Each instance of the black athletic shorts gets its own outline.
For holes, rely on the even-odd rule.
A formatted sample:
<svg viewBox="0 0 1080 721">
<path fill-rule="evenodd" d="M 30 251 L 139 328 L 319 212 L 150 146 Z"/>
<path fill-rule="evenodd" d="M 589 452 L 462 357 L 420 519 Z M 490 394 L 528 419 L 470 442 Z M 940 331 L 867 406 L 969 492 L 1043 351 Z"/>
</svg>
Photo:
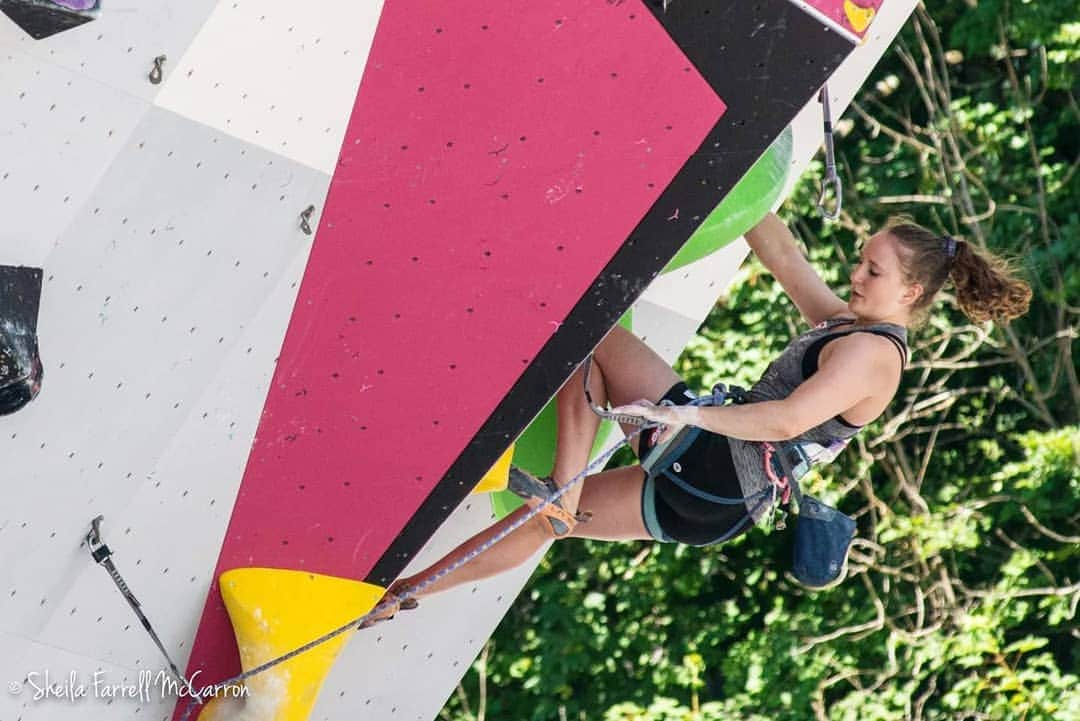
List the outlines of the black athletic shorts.
<svg viewBox="0 0 1080 721">
<path fill-rule="evenodd" d="M 646 479 L 642 495 L 642 513 L 646 528 L 656 540 L 704 546 L 719 542 L 729 532 L 733 539 L 753 526 L 745 502 L 734 504 L 720 502 L 716 499 L 744 499 L 732 459 L 727 436 L 703 431 L 677 461 L 678 468 L 673 467 L 665 473 Z M 677 405 L 687 405 L 694 397 L 684 382 L 678 382 L 660 400 L 668 400 Z M 651 442 L 651 430 L 641 435 L 639 459 L 646 460 L 656 445 Z"/>
</svg>

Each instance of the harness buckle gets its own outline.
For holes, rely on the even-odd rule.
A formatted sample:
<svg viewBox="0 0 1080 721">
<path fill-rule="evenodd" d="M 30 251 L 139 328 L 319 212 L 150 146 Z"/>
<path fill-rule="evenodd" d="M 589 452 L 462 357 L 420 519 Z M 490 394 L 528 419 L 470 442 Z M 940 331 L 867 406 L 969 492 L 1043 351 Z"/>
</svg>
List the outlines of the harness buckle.
<svg viewBox="0 0 1080 721">
<path fill-rule="evenodd" d="M 746 395 L 747 391 L 742 387 L 735 385 L 727 385 L 721 382 L 714 385 L 712 391 L 712 397 L 716 400 L 715 405 L 722 405 L 729 401 L 738 404 L 746 403 Z"/>
</svg>

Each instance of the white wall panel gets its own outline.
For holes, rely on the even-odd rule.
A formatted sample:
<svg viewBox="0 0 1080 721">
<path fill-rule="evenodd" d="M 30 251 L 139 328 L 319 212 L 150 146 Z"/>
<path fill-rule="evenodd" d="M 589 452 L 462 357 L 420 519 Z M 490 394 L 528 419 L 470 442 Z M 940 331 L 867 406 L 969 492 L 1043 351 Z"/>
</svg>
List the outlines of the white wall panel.
<svg viewBox="0 0 1080 721">
<path fill-rule="evenodd" d="M 467 584 L 424 600 L 418 609 L 401 612 L 395 619 L 357 633 L 346 646 L 326 683 L 310 719 L 377 721 L 392 719 L 423 721 L 434 719 L 527 580 L 542 554 L 538 554 L 517 570 L 474 584 Z M 402 574 L 411 574 L 433 562 L 462 541 L 494 521 L 487 496 L 470 496 L 451 516 Z"/>
<path fill-rule="evenodd" d="M 167 648 L 181 668 L 185 665 L 244 468 L 273 370 L 283 331 L 295 299 L 297 284 L 306 263 L 306 253 L 299 253 L 221 363 L 220 370 L 193 405 L 193 409 L 151 471 L 132 496 L 99 511 L 105 515 L 104 538 L 114 552 L 114 562 L 134 589 Z M 42 631 L 41 639 L 111 662 L 137 668 L 159 660 L 158 653 L 105 572 L 95 567 L 81 548 L 61 607 L 78 607 L 77 613 L 55 613 Z"/>
<path fill-rule="evenodd" d="M 303 4 L 281 0 L 221 2 L 169 78 L 156 102 L 164 107 L 332 175 L 382 8 L 382 0 L 320 0 Z"/>
<path fill-rule="evenodd" d="M 698 260 L 658 276 L 653 281 L 642 295 L 641 300 L 660 306 L 666 307 L 677 313 L 697 320 L 699 325 L 703 320 L 718 298 L 728 287 L 747 251 L 746 243 L 740 237 L 715 252 Z"/>
<path fill-rule="evenodd" d="M 56 239 L 75 216 L 148 108 L 148 103 L 89 78 L 10 48 L 0 54 L 0 191 L 0 211 L 5 219 L 0 225 L 0 246 L 5 264 L 41 265 Z"/>
<path fill-rule="evenodd" d="M 104 721 L 140 719 L 144 721 L 165 721 L 172 710 L 174 699 L 168 686 L 150 680 L 143 695 L 134 691 L 131 697 L 121 697 L 119 687 L 137 687 L 140 681 L 137 670 L 107 664 L 14 634 L 0 632 L 0 717 L 1 721 Z M 53 689 L 46 695 L 41 689 L 47 681 Z"/>
<path fill-rule="evenodd" d="M 47 376 L 39 399 L 5 422 L 0 446 L 12 484 L 0 512 L 0 627 L 124 660 L 146 660 L 144 637 L 115 644 L 106 628 L 131 623 L 129 610 L 79 544 L 93 514 L 106 513 L 120 567 L 150 578 L 137 586 L 170 638 L 190 637 L 235 493 L 312 239 L 298 229 L 297 214 L 310 203 L 321 205 L 329 177 L 161 110 L 151 110 L 48 257 L 39 329 Z M 173 539 L 200 536 L 181 544 Z"/>
<path fill-rule="evenodd" d="M 640 337 L 672 366 L 700 325 L 701 320 L 674 312 L 669 308 L 640 299 L 634 306 L 633 315 L 633 332 Z"/>
<path fill-rule="evenodd" d="M 146 100 L 152 99 L 162 86 L 151 84 L 148 78 L 155 57 L 165 54 L 168 59 L 164 68 L 166 78 L 173 70 L 175 61 L 181 56 L 218 0 L 186 0 L 179 2 L 164 0 L 106 0 L 97 18 L 81 26 L 69 29 L 47 38 L 35 40 L 4 15 L 0 14 L 0 47 L 17 49 L 42 61 L 58 65 L 84 76 Z"/>
</svg>

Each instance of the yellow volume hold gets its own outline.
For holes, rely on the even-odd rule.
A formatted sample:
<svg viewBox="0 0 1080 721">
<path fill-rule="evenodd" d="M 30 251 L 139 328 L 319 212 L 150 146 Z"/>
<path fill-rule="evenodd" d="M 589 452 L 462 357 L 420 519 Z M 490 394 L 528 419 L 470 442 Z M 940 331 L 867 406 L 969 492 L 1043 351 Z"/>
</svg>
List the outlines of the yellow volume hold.
<svg viewBox="0 0 1080 721">
<path fill-rule="evenodd" d="M 875 7 L 862 7 L 849 0 L 844 0 L 844 11 L 847 18 L 853 29 L 859 33 L 863 33 L 871 23 L 876 14 Z"/>
<path fill-rule="evenodd" d="M 292 570 L 261 568 L 240 568 L 221 574 L 220 587 L 236 637 L 243 671 L 247 671 L 289 652 L 367 613 L 377 604 L 386 589 L 358 581 Z M 199 721 L 305 721 L 311 713 L 322 685 L 344 643 L 356 631 L 350 630 L 293 658 L 248 679 L 242 691 L 224 692 L 208 703 L 199 716 Z"/>
<path fill-rule="evenodd" d="M 514 451 L 514 444 L 508 448 L 479 482 L 472 492 L 474 494 L 504 490 L 507 488 L 509 472 Z"/>
</svg>

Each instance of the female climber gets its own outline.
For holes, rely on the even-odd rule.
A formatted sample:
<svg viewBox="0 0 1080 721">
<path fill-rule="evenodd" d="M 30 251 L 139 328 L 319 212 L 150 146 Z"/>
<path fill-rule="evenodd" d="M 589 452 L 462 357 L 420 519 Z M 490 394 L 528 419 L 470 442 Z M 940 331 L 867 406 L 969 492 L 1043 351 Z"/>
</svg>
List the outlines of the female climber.
<svg viewBox="0 0 1080 721">
<path fill-rule="evenodd" d="M 773 443 L 791 441 L 825 445 L 845 442 L 884 411 L 896 392 L 907 360 L 907 329 L 920 321 L 946 281 L 951 279 L 959 308 L 974 321 L 1006 321 L 1027 312 L 1031 288 L 1013 275 L 1004 261 L 964 241 L 938 235 L 903 219 L 893 221 L 866 242 L 851 276 L 847 303 L 830 290 L 804 257 L 787 227 L 772 213 L 745 235 L 750 248 L 779 282 L 811 329 L 794 339 L 771 364 L 738 405 L 694 406 L 692 392 L 665 361 L 632 334 L 617 325 L 595 349 L 589 381 L 591 399 L 622 414 L 634 415 L 662 425 L 653 430 L 633 435 L 633 427 L 624 426 L 636 455 L 642 460 L 685 425 L 704 429 L 678 459 L 678 483 L 665 475 L 646 474 L 638 464 L 606 470 L 587 477 L 551 503 L 540 503 L 586 468 L 600 420 L 584 397 L 583 368 L 577 370 L 557 394 L 558 424 L 555 462 L 549 478 L 538 480 L 518 469 L 511 470 L 511 487 L 531 503 L 470 539 L 427 569 L 393 583 L 369 623 L 391 617 L 400 608 L 413 608 L 423 596 L 486 578 L 521 564 L 552 538 L 579 537 L 606 540 L 650 539 L 704 545 L 726 541 L 746 531 L 770 509 L 763 503 L 718 504 L 709 498 L 757 499 L 776 480 L 768 475 L 766 453 Z M 480 546 L 539 504 L 541 512 L 466 565 L 432 582 L 431 578 Z"/>
</svg>

